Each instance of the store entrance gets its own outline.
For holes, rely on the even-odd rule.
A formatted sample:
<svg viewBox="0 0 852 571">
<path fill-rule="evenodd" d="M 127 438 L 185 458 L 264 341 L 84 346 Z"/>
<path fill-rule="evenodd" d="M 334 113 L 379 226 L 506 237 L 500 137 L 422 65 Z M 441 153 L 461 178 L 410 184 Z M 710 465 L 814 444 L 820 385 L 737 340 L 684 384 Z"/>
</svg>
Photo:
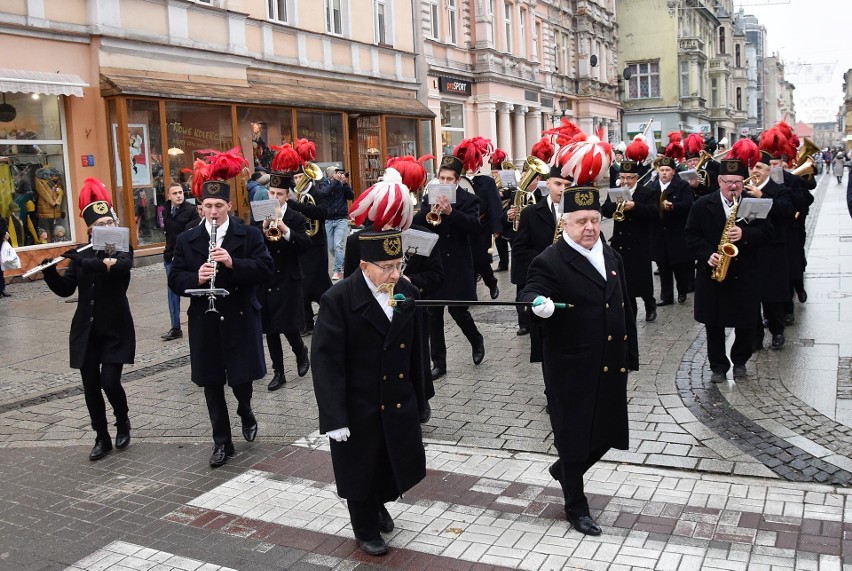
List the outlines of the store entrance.
<svg viewBox="0 0 852 571">
<path fill-rule="evenodd" d="M 381 123 L 379 115 L 349 115 L 350 146 L 350 163 L 352 167 L 351 178 L 356 195 L 377 182 L 384 169 L 384 163 L 382 158 Z"/>
</svg>

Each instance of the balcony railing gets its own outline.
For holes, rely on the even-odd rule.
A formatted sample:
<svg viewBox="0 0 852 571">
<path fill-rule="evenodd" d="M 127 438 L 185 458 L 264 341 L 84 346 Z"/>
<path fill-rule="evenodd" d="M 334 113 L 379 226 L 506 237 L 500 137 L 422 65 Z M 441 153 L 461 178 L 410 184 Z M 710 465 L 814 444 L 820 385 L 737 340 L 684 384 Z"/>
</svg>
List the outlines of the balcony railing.
<svg viewBox="0 0 852 571">
<path fill-rule="evenodd" d="M 696 52 L 703 52 L 704 48 L 704 43 L 702 39 L 698 38 L 691 38 L 685 37 L 679 39 L 679 51 L 683 53 Z"/>
</svg>

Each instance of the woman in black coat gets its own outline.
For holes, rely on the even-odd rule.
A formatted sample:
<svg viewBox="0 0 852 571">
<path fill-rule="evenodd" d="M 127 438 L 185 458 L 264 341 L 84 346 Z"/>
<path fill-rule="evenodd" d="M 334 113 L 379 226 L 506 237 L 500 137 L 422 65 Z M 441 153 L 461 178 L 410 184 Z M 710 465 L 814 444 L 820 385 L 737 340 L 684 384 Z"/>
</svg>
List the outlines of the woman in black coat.
<svg viewBox="0 0 852 571">
<path fill-rule="evenodd" d="M 96 441 L 89 455 L 90 460 L 99 460 L 114 448 L 109 432 L 103 390 L 113 409 L 117 429 L 115 447 L 122 450 L 129 445 L 130 433 L 127 398 L 121 383 L 122 365 L 134 363 L 136 342 L 134 325 L 126 293 L 130 282 L 130 272 L 133 265 L 133 252 L 119 252 L 112 258 L 106 258 L 103 252 L 87 251 L 69 250 L 62 255 L 72 261 L 63 276 L 59 274 L 55 265 L 44 269 L 44 279 L 49 288 L 59 296 L 68 297 L 78 290 L 78 305 L 70 327 L 70 366 L 80 370 L 83 383 L 85 399 Z M 83 211 L 82 216 L 89 226 L 90 235 L 93 227 L 116 225 L 107 201 L 92 201 Z"/>
</svg>

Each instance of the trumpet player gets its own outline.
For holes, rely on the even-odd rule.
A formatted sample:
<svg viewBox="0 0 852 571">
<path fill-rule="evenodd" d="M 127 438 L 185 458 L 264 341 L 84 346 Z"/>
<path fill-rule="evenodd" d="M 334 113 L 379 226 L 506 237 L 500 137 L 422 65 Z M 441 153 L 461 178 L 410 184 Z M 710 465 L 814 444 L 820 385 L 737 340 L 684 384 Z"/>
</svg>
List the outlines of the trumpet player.
<svg viewBox="0 0 852 571">
<path fill-rule="evenodd" d="M 200 296 L 192 297 L 187 311 L 192 382 L 203 388 L 212 428 L 213 449 L 209 462 L 211 467 L 222 466 L 235 453 L 224 389 L 226 384 L 230 386 L 238 402 L 237 413 L 240 417 L 243 437 L 250 442 L 256 438 L 258 426 L 251 404 L 254 381 L 264 377 L 267 371 L 263 348 L 260 307 L 254 287 L 269 281 L 275 267 L 260 230 L 231 215 L 230 187 L 226 181 L 240 171 L 240 156 L 233 150 L 223 154 L 235 166 L 207 173 L 211 180 L 205 180 L 199 171 L 193 177 L 193 189 L 202 205 L 204 222 L 179 236 L 175 248 L 169 282 L 169 288 L 184 295 L 186 290 L 203 287 L 215 276 L 215 287 L 227 289 L 228 295 L 216 298 L 217 312 L 208 312 L 208 299 Z M 216 241 L 212 244 L 211 235 L 215 228 Z"/>
<path fill-rule="evenodd" d="M 273 368 L 273 376 L 267 387 L 271 392 L 281 388 L 286 382 L 281 334 L 285 336 L 297 361 L 297 373 L 299 377 L 306 376 L 310 366 L 308 348 L 302 340 L 300 332 L 304 324 L 304 312 L 302 298 L 302 271 L 298 257 L 310 247 L 310 239 L 306 233 L 306 220 L 304 216 L 288 206 L 292 176 L 286 173 L 273 172 L 270 176 L 268 191 L 270 199 L 278 200 L 279 212 L 277 218 L 263 222 L 264 241 L 273 261 L 274 269 L 271 279 L 257 288 L 257 296 L 262 306 L 261 313 L 262 323 Z"/>
<path fill-rule="evenodd" d="M 701 263 L 696 279 L 694 314 L 695 320 L 705 325 L 711 382 L 718 383 L 725 381 L 732 362 L 734 379 L 741 379 L 747 376 L 746 364 L 752 354 L 755 317 L 760 307 L 760 280 L 759 259 L 762 249 L 772 238 L 774 231 L 769 220 L 756 220 L 748 224 L 741 220 L 733 220 L 732 210 L 739 201 L 743 192 L 743 181 L 748 175 L 748 167 L 760 160 L 756 145 L 747 138 L 736 143 L 727 158 L 720 161 L 719 191 L 699 198 L 690 211 L 685 230 L 686 243 L 692 253 Z M 730 262 L 726 278 L 720 282 L 711 278 L 712 271 L 721 263 L 720 244 L 729 242 L 738 247 L 738 254 Z M 735 337 L 729 362 L 725 347 L 725 327 L 734 327 Z"/>
<path fill-rule="evenodd" d="M 643 298 L 646 322 L 654 322 L 657 316 L 656 303 L 654 295 L 650 245 L 650 223 L 657 214 L 657 207 L 652 192 L 646 187 L 638 185 L 639 171 L 639 164 L 633 161 L 622 160 L 619 174 L 620 188 L 625 189 L 630 193 L 631 199 L 624 202 L 621 208 L 623 219 L 615 221 L 610 244 L 623 257 L 628 296 L 632 301 L 634 316 L 638 313 L 635 298 Z M 613 218 L 619 207 L 608 198 L 601 207 L 602 216 Z"/>
<path fill-rule="evenodd" d="M 125 449 L 130 443 L 129 411 L 126 394 L 121 384 L 122 365 L 134 363 L 136 345 L 134 325 L 126 293 L 129 286 L 134 253 L 117 253 L 114 258 L 105 258 L 102 252 L 97 253 L 90 249 L 83 251 L 72 249 L 62 255 L 72 261 L 63 275 L 59 275 L 55 264 L 43 269 L 45 282 L 52 291 L 63 298 L 78 292 L 77 308 L 71 324 L 69 344 L 70 366 L 80 370 L 86 403 L 92 427 L 96 434 L 96 441 L 89 455 L 91 461 L 99 460 L 113 449 L 113 442 L 109 433 L 105 404 L 102 392 L 107 396 L 116 420 L 115 449 Z M 117 223 L 112 212 L 110 194 L 99 180 L 88 178 L 80 191 L 81 216 L 88 226 L 90 237 L 93 228 L 99 226 L 113 226 Z"/>
</svg>

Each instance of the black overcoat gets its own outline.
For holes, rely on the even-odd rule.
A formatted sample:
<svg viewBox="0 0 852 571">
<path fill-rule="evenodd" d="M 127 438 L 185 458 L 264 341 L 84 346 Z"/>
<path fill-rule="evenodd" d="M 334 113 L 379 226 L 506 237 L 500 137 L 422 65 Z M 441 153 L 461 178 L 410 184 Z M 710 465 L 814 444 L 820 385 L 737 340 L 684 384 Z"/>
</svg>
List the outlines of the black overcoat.
<svg viewBox="0 0 852 571">
<path fill-rule="evenodd" d="M 512 243 L 511 260 L 511 283 L 518 285 L 526 284 L 527 273 L 532 260 L 552 244 L 556 228 L 556 221 L 545 197 L 534 205 L 525 208 L 519 222 L 517 234 Z"/>
<path fill-rule="evenodd" d="M 171 262 L 176 241 L 178 235 L 189 229 L 191 223 L 198 223 L 199 217 L 196 206 L 187 202 L 183 202 L 178 208 L 174 216 L 171 213 L 171 202 L 166 206 L 163 217 L 165 233 L 165 246 L 163 252 L 164 261 L 168 263 Z"/>
<path fill-rule="evenodd" d="M 346 442 L 330 441 L 332 459 L 338 492 L 342 498 L 365 501 L 373 493 L 382 501 L 391 501 L 425 478 L 425 455 L 418 413 L 425 405 L 424 397 L 417 388 L 423 386 L 423 379 L 418 378 L 423 370 L 419 339 L 421 332 L 418 313 L 412 310 L 394 313 L 392 321 L 388 319 L 367 285 L 360 269 L 332 287 L 322 298 L 312 340 L 311 354 L 314 388 L 319 410 L 320 433 L 347 427 L 352 433 Z M 417 289 L 402 279 L 394 291 L 417 298 Z M 391 472 L 378 470 L 387 457 Z"/>
<path fill-rule="evenodd" d="M 685 263 L 693 261 L 692 255 L 685 243 L 684 232 L 686 221 L 694 200 L 694 194 L 690 186 L 676 174 L 667 188 L 665 194 L 665 199 L 673 203 L 673 210 L 663 212 L 662 216 L 659 215 L 659 207 L 657 216 L 651 218 L 651 254 L 654 261 L 663 264 L 672 265 Z M 661 188 L 659 178 L 645 186 L 651 191 L 653 203 L 659 204 Z"/>
<path fill-rule="evenodd" d="M 242 222 L 232 215 L 221 246 L 232 255 L 233 266 L 230 270 L 220 264 L 215 280 L 215 287 L 229 290 L 229 295 L 216 298 L 215 306 L 219 313 L 206 313 L 209 304 L 207 296 L 193 296 L 187 310 L 192 380 L 198 386 L 215 386 L 227 383 L 232 386 L 262 378 L 267 372 L 262 340 L 260 305 L 255 292 L 257 286 L 269 280 L 273 272 L 273 262 L 266 247 L 260 230 Z M 169 288 L 186 297 L 185 290 L 209 287 L 209 282 L 198 285 L 198 268 L 208 260 L 210 236 L 204 223 L 178 236 L 169 281 Z"/>
<path fill-rule="evenodd" d="M 319 231 L 310 240 L 310 245 L 300 256 L 300 261 L 303 277 L 302 289 L 304 299 L 318 302 L 321 297 L 332 284 L 329 275 L 329 256 L 324 222 L 328 218 L 327 199 L 318 193 L 312 184 L 307 193 L 315 199 L 315 206 L 304 202 L 297 203 L 294 199 L 288 202 L 288 208 L 292 208 L 305 216 L 309 220 L 319 221 Z"/>
<path fill-rule="evenodd" d="M 810 192 L 815 186 L 815 181 L 813 177 L 806 178 L 795 175 L 788 171 L 784 171 L 784 185 L 790 190 L 793 207 L 793 212 L 790 224 L 788 225 L 786 238 L 788 258 L 788 270 L 791 282 L 799 282 L 803 277 L 806 264 L 806 258 L 804 250 L 806 235 L 806 218 L 809 212 L 810 206 L 814 201 L 814 195 Z"/>
<path fill-rule="evenodd" d="M 69 339 L 70 367 L 78 369 L 82 368 L 89 343 L 97 344 L 100 363 L 133 364 L 136 346 L 134 325 L 126 293 L 129 286 L 133 264 L 133 253 L 120 252 L 115 255 L 116 263 L 108 270 L 103 263 L 104 253 L 88 250 L 77 253 L 63 275 L 59 275 L 55 265 L 43 270 L 45 282 L 52 291 L 61 297 L 68 297 L 78 290 L 77 308 L 71 323 Z"/>
<path fill-rule="evenodd" d="M 607 245 L 603 243 L 606 274 L 606 282 L 589 261 L 560 238 L 554 247 L 547 249 L 532 261 L 525 286 L 520 295 L 521 301 L 533 301 L 539 294 L 570 305 L 558 310 L 548 319 L 542 319 L 530 313 L 541 328 L 542 371 L 555 444 L 561 459 L 572 462 L 584 461 L 593 450 L 610 448 L 627 449 L 629 442 L 627 399 L 626 389 L 628 370 L 638 370 L 638 346 L 635 320 L 627 295 L 624 268 L 620 255 Z"/>
<path fill-rule="evenodd" d="M 469 300 L 476 300 L 476 291 L 472 249 L 473 239 L 479 230 L 479 199 L 473 194 L 459 186 L 456 191 L 456 200 L 449 215 L 441 214 L 441 223 L 435 227 L 426 223 L 426 216 L 431 209 L 427 193 L 423 198 L 421 209 L 414 217 L 414 223 L 422 227 L 428 228 L 439 236 L 438 244 L 445 274 L 444 282 L 430 297 L 434 299 Z"/>
<path fill-rule="evenodd" d="M 792 292 L 788 268 L 787 237 L 787 229 L 791 224 L 793 209 L 791 197 L 789 189 L 769 179 L 762 190 L 762 198 L 772 199 L 772 205 L 768 217 L 774 229 L 773 237 L 765 246 L 760 253 L 759 262 L 761 281 L 761 302 L 789 302 L 792 298 Z"/>
<path fill-rule="evenodd" d="M 485 175 L 478 175 L 471 178 L 475 194 L 479 200 L 479 214 L 480 224 L 472 239 L 474 264 L 492 264 L 492 255 L 487 252 L 492 246 L 492 236 L 502 231 L 501 219 L 502 213 L 502 203 L 499 191 L 493 178 Z"/>
<path fill-rule="evenodd" d="M 650 224 L 654 216 L 658 216 L 657 204 L 653 203 L 655 197 L 647 187 L 637 186 L 633 196 L 634 208 L 624 212 L 624 221 L 613 223 L 613 233 L 609 243 L 621 256 L 624 264 L 629 297 L 632 299 L 638 297 L 649 297 L 654 295 L 650 245 Z M 601 208 L 603 216 L 611 218 L 617 207 L 608 197 Z"/>
<path fill-rule="evenodd" d="M 276 242 L 263 238 L 274 264 L 274 271 L 271 279 L 257 288 L 257 295 L 262 307 L 261 311 L 262 323 L 264 333 L 298 333 L 304 326 L 304 306 L 302 294 L 302 286 L 303 276 L 298 257 L 309 247 L 310 239 L 306 234 L 305 217 L 288 206 L 282 216 L 282 221 L 290 230 L 289 242 L 282 237 Z"/>
<path fill-rule="evenodd" d="M 726 279 L 720 283 L 711 279 L 711 268 L 707 263 L 711 255 L 717 251 L 726 219 L 721 199 L 722 195 L 718 192 L 698 198 L 690 213 L 686 228 L 686 241 L 697 262 L 694 307 L 694 319 L 703 324 L 720 327 L 736 327 L 749 328 L 754 327 L 760 304 L 760 268 L 759 259 L 765 247 L 774 236 L 774 228 L 769 220 L 756 220 L 748 224 L 739 220 L 736 225 L 743 229 L 742 239 L 735 243 L 740 253 L 731 261 Z"/>
</svg>

